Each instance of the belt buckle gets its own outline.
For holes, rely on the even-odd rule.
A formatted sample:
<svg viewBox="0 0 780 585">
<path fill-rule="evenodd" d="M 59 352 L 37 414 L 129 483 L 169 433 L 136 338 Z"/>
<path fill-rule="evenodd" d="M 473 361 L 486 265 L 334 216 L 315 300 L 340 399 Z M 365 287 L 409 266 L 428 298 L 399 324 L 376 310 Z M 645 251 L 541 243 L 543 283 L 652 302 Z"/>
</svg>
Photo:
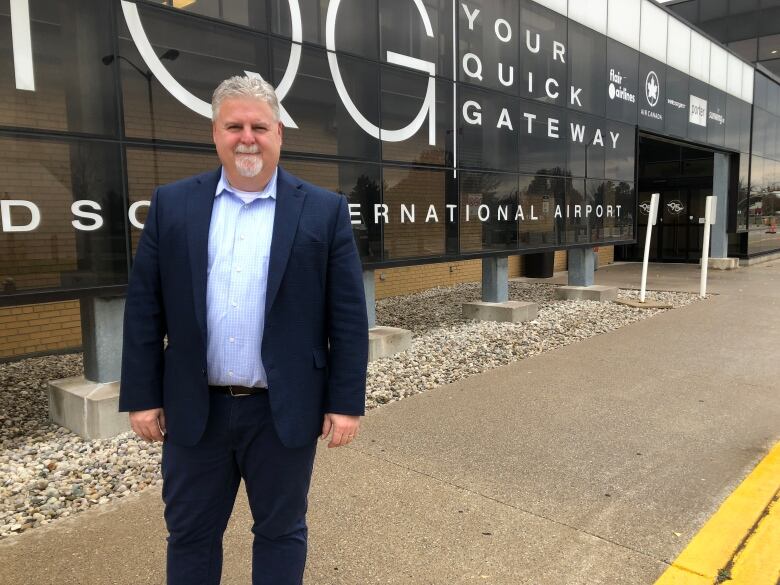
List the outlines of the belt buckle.
<svg viewBox="0 0 780 585">
<path fill-rule="evenodd" d="M 250 396 L 250 393 L 245 392 L 243 393 L 234 393 L 232 384 L 227 386 L 230 395 L 233 397 L 245 397 Z"/>
</svg>

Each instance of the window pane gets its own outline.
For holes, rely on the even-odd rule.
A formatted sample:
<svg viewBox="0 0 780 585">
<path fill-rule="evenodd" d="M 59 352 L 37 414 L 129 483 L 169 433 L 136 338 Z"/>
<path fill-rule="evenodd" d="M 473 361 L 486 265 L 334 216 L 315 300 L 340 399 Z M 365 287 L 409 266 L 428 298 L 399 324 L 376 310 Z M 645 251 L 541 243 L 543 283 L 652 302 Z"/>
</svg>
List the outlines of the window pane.
<svg viewBox="0 0 780 585">
<path fill-rule="evenodd" d="M 570 129 L 567 123 L 567 113 L 565 109 L 528 100 L 520 100 L 519 105 L 513 112 L 513 120 L 519 139 L 515 157 L 520 171 L 549 175 L 565 174 L 567 149 L 570 138 Z"/>
<path fill-rule="evenodd" d="M 725 141 L 726 106 L 727 98 L 727 93 L 710 86 L 708 103 L 707 122 L 707 142 L 714 145 L 723 146 Z"/>
<path fill-rule="evenodd" d="M 283 151 L 321 154 L 373 160 L 378 161 L 380 157 L 380 141 L 361 128 L 348 112 L 337 92 L 330 71 L 324 50 L 305 47 L 302 52 L 299 72 L 283 104 L 298 128 L 285 128 Z M 362 117 L 376 127 L 379 123 L 379 72 L 375 64 L 361 59 L 341 55 L 338 59 L 338 67 L 347 93 Z M 274 80 L 278 84 L 284 73 L 290 53 L 290 42 L 274 41 Z"/>
<path fill-rule="evenodd" d="M 382 128 L 386 131 L 395 131 L 407 127 L 418 115 L 422 109 L 431 84 L 435 93 L 434 144 L 430 144 L 429 129 L 429 117 L 424 118 L 421 126 L 412 137 L 401 141 L 392 141 L 386 140 L 382 142 L 382 156 L 384 160 L 389 160 L 437 165 L 452 164 L 452 82 L 437 81 L 427 75 L 415 73 L 395 67 L 383 66 L 381 70 L 382 90 L 381 98 L 382 116 Z"/>
<path fill-rule="evenodd" d="M 680 72 L 672 67 L 666 68 L 666 95 L 664 113 L 664 127 L 667 133 L 677 137 L 686 138 L 688 134 L 689 116 L 689 101 L 690 97 L 689 88 L 690 79 L 688 75 Z"/>
<path fill-rule="evenodd" d="M 565 184 L 567 179 L 563 177 L 554 177 L 539 175 L 521 175 L 519 183 L 520 203 L 523 209 L 523 218 L 519 220 L 519 239 L 521 248 L 529 249 L 547 246 L 551 247 L 561 243 L 563 237 L 560 231 L 562 227 L 562 222 L 556 218 L 556 208 L 565 206 Z"/>
<path fill-rule="evenodd" d="M 341 0 L 335 20 L 335 48 L 340 53 L 348 53 L 375 60 L 379 58 L 377 7 L 377 0 Z M 326 46 L 326 25 L 329 0 L 299 0 L 302 20 L 302 37 L 307 44 Z M 290 39 L 292 32 L 288 0 L 270 0 L 271 12 L 271 31 Z"/>
<path fill-rule="evenodd" d="M 737 186 L 736 223 L 737 231 L 743 231 L 747 230 L 748 215 L 749 207 L 749 191 L 748 186 L 750 157 L 745 153 L 740 154 L 739 171 Z"/>
<path fill-rule="evenodd" d="M 604 177 L 613 180 L 629 182 L 633 182 L 635 177 L 635 166 L 636 132 L 635 127 L 615 122 L 607 122 L 604 138 L 606 155 Z"/>
<path fill-rule="evenodd" d="M 384 260 L 441 256 L 445 251 L 446 222 L 450 219 L 445 213 L 446 171 L 440 171 L 391 167 L 385 166 L 383 172 L 383 203 L 388 206 L 388 220 L 384 227 Z"/>
<path fill-rule="evenodd" d="M 566 88 L 568 107 L 575 110 L 603 116 L 606 108 L 607 65 L 606 37 L 574 22 L 569 22 L 568 37 L 569 41 L 567 46 L 569 79 L 573 89 Z M 573 98 L 576 91 L 576 100 Z"/>
<path fill-rule="evenodd" d="M 194 175 L 216 169 L 220 164 L 216 154 L 204 152 L 183 152 L 179 150 L 172 150 L 130 147 L 126 149 L 128 176 L 128 189 L 130 205 L 142 201 L 149 202 L 156 187 Z M 134 209 L 132 216 L 138 223 L 145 224 L 149 205 L 141 205 Z M 131 225 L 130 230 L 131 235 L 132 255 L 134 255 L 142 229 Z"/>
<path fill-rule="evenodd" d="M 607 116 L 613 119 L 631 124 L 635 124 L 637 120 L 637 99 L 639 88 L 638 76 L 639 60 L 639 53 L 612 39 L 607 39 L 607 91 L 606 110 Z"/>
<path fill-rule="evenodd" d="M 517 176 L 513 174 L 479 173 L 466 173 L 460 175 L 459 235 L 461 252 L 476 252 L 484 250 L 508 250 L 517 248 L 518 224 L 514 220 L 517 212 L 518 194 Z"/>
<path fill-rule="evenodd" d="M 126 134 L 131 137 L 206 143 L 211 144 L 210 104 L 213 91 L 222 80 L 234 75 L 243 75 L 245 71 L 255 72 L 269 79 L 269 46 L 265 35 L 239 31 L 234 28 L 211 23 L 175 12 L 138 4 L 142 24 L 153 47 L 161 62 L 174 78 L 206 108 L 209 118 L 197 113 L 174 98 L 150 72 L 131 39 L 124 19 L 120 16 L 120 64 L 123 93 Z"/>
<path fill-rule="evenodd" d="M 446 0 L 427 0 L 422 4 L 431 25 L 432 37 L 428 36 L 421 14 L 413 1 L 379 0 L 380 61 L 386 61 L 389 51 L 429 62 L 436 65 L 436 75 L 452 79 L 453 75 L 452 12 L 452 3 Z"/>
<path fill-rule="evenodd" d="M 533 99 L 561 106 L 568 104 L 568 70 L 567 21 L 566 17 L 551 11 L 531 0 L 521 0 L 521 29 L 515 33 L 520 47 L 521 74 L 518 81 L 521 97 Z M 556 42 L 567 49 L 567 55 L 555 54 Z M 529 79 L 534 80 L 529 88 Z M 547 86 L 549 79 L 555 80 Z"/>
<path fill-rule="evenodd" d="M 662 63 L 641 53 L 640 58 L 638 100 L 639 126 L 660 132 L 664 130 L 664 116 L 667 97 L 666 92 L 666 66 Z"/>
<path fill-rule="evenodd" d="M 458 68 L 460 81 L 482 87 L 511 93 L 517 96 L 519 82 L 518 77 L 520 61 L 518 47 L 521 32 L 518 28 L 519 18 L 519 6 L 517 0 L 495 0 L 468 3 L 470 21 L 465 9 L 466 4 L 459 4 L 460 8 L 458 12 L 459 42 Z M 503 65 L 499 74 L 499 63 Z M 504 21 L 496 25 L 499 20 Z"/>
<path fill-rule="evenodd" d="M 127 273 L 125 227 L 126 217 L 122 193 L 119 147 L 85 140 L 60 141 L 16 138 L 3 136 L 0 140 L 0 178 L 7 193 L 13 193 L 13 197 L 4 197 L 2 203 L 7 213 L 0 232 L 0 272 L 3 276 L 0 294 L 37 290 L 118 285 L 127 283 Z M 82 202 L 74 210 L 73 206 L 76 201 Z"/>
<path fill-rule="evenodd" d="M 360 207 L 351 208 L 358 214 L 352 218 L 360 223 L 353 223 L 353 233 L 361 258 L 365 262 L 376 262 L 382 260 L 382 222 L 374 222 L 375 206 L 381 203 L 380 182 L 380 168 L 376 165 L 349 163 L 336 163 L 295 159 L 284 159 L 283 164 L 285 169 L 298 177 L 328 190 L 346 195 L 349 203 Z"/>
<path fill-rule="evenodd" d="M 459 89 L 458 130 L 458 166 L 509 171 L 517 171 L 519 160 L 524 160 L 523 153 L 518 153 L 518 134 L 521 130 L 525 140 L 527 133 L 526 118 L 517 113 L 523 111 L 518 100 L 505 95 L 480 90 L 461 85 Z M 503 122 L 501 128 L 496 128 L 499 121 Z M 501 115 L 506 108 L 503 120 Z"/>
<path fill-rule="evenodd" d="M 14 127 L 111 135 L 118 134 L 118 123 L 114 90 L 114 70 L 111 64 L 112 49 L 108 3 L 101 0 L 76 0 L 69 2 L 42 0 L 30 3 L 31 69 L 15 70 L 9 0 L 0 0 L 0 104 L 0 125 Z M 25 70 L 34 84 L 17 87 L 17 76 L 25 77 Z M 23 47 L 17 47 L 17 58 L 24 53 Z"/>
</svg>

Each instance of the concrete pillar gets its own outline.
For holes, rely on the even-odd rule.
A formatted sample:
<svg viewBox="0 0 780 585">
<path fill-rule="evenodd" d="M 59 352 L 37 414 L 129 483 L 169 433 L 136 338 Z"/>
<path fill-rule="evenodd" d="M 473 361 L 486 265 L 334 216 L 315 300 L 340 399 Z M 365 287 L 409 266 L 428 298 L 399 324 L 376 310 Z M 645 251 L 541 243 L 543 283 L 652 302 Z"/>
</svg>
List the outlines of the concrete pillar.
<svg viewBox="0 0 780 585">
<path fill-rule="evenodd" d="M 120 377 L 121 365 L 123 319 L 125 302 L 125 297 L 107 298 L 90 297 L 80 300 L 81 312 L 82 343 L 84 356 L 84 373 L 87 380 L 94 382 L 105 383 L 117 381 Z"/>
<path fill-rule="evenodd" d="M 591 248 L 578 248 L 568 250 L 568 286 L 592 286 L 594 282 L 594 255 Z"/>
<path fill-rule="evenodd" d="M 82 340 L 84 359 L 84 375 L 49 382 L 49 413 L 52 421 L 87 439 L 99 439 L 108 438 L 130 430 L 128 414 L 118 412 L 119 383 L 121 363 L 123 320 L 125 297 L 100 298 L 91 297 L 80 299 L 81 311 Z"/>
<path fill-rule="evenodd" d="M 500 257 L 491 257 L 482 259 L 482 302 L 503 303 L 508 301 L 509 292 L 508 289 L 508 257 L 504 256 Z"/>
<path fill-rule="evenodd" d="M 590 300 L 603 302 L 616 300 L 618 291 L 616 287 L 594 285 L 594 271 L 596 255 L 591 248 L 579 248 L 568 250 L 568 286 L 560 286 L 555 289 L 555 298 L 566 300 Z"/>
<path fill-rule="evenodd" d="M 717 196 L 716 217 L 716 222 L 711 229 L 711 237 L 710 258 L 728 258 L 728 252 L 727 216 L 728 212 L 728 197 L 729 177 L 730 155 L 715 151 L 714 156 L 713 187 L 713 195 Z"/>
<path fill-rule="evenodd" d="M 365 294 L 369 330 L 376 326 L 376 309 L 375 280 L 375 275 L 374 270 L 363 270 L 363 283 Z"/>
</svg>

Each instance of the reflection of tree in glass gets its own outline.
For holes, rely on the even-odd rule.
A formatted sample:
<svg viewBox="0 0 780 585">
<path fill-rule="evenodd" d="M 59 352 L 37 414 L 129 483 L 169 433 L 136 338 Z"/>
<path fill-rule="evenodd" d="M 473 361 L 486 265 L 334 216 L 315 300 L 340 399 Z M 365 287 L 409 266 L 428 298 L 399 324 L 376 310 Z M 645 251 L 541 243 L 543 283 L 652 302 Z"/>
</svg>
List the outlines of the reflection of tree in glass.
<svg viewBox="0 0 780 585">
<path fill-rule="evenodd" d="M 366 258 L 379 253 L 380 250 L 373 250 L 371 232 L 382 229 L 378 226 L 372 226 L 372 230 L 368 227 L 365 217 L 366 210 L 375 203 L 380 202 L 380 188 L 378 182 L 363 174 L 357 177 L 354 187 L 348 196 L 349 203 L 356 203 L 361 205 L 360 224 L 353 225 L 353 232 L 361 257 Z M 380 239 L 377 235 L 376 240 Z"/>
</svg>

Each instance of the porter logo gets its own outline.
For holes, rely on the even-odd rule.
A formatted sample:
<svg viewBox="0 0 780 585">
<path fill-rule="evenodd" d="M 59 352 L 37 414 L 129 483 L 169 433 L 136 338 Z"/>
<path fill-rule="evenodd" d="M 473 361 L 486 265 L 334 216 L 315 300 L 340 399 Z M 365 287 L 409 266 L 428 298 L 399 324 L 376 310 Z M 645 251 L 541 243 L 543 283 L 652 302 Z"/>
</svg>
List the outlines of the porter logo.
<svg viewBox="0 0 780 585">
<path fill-rule="evenodd" d="M 651 205 L 649 201 L 645 201 L 641 203 L 640 202 L 639 207 L 640 211 L 642 215 L 649 215 L 651 207 Z"/>
<path fill-rule="evenodd" d="M 707 123 L 707 101 L 691 94 L 690 99 L 689 122 L 701 126 L 706 127 Z"/>
<path fill-rule="evenodd" d="M 658 103 L 660 86 L 657 75 L 654 71 L 650 71 L 646 77 L 645 88 L 647 102 L 651 107 L 655 107 Z"/>
<path fill-rule="evenodd" d="M 684 211 L 685 207 L 680 200 L 673 200 L 667 203 L 667 207 L 670 213 L 674 215 L 680 215 Z"/>
</svg>

